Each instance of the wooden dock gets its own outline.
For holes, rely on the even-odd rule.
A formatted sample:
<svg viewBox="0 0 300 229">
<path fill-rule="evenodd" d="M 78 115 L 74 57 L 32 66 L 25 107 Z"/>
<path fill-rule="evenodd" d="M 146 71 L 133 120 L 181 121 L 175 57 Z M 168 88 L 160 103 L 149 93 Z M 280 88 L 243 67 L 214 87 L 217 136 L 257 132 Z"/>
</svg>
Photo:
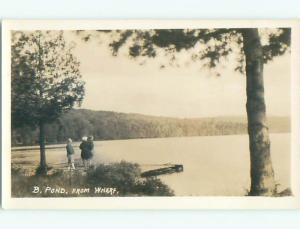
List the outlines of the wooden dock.
<svg viewBox="0 0 300 229">
<path fill-rule="evenodd" d="M 176 165 L 172 165 L 164 166 L 160 168 L 155 169 L 146 171 L 141 174 L 142 177 L 146 177 L 157 176 L 167 174 L 183 172 L 183 165 L 181 164 L 174 164 Z"/>
</svg>

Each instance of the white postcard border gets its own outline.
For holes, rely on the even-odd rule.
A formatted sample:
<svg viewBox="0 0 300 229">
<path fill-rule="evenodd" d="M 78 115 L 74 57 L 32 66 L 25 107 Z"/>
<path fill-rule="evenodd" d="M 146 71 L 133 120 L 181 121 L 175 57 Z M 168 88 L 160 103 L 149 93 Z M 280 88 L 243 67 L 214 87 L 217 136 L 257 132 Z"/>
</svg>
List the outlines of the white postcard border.
<svg viewBox="0 0 300 229">
<path fill-rule="evenodd" d="M 299 21 L 293 20 L 6 20 L 2 22 L 2 205 L 4 208 L 23 209 L 294 209 L 300 207 L 300 115 L 300 76 L 299 72 L 300 64 L 300 25 Z M 10 148 L 11 142 L 10 135 L 11 129 L 10 122 L 11 118 L 10 97 L 10 30 L 76 30 L 83 29 L 87 30 L 102 29 L 149 29 L 154 28 L 158 29 L 169 28 L 225 28 L 236 28 L 255 27 L 262 28 L 266 27 L 270 28 L 287 27 L 292 27 L 291 66 L 292 71 L 291 90 L 291 118 L 292 122 L 291 137 L 291 180 L 293 196 L 289 197 L 205 197 L 95 197 L 57 198 L 11 198 L 11 153 Z"/>
</svg>

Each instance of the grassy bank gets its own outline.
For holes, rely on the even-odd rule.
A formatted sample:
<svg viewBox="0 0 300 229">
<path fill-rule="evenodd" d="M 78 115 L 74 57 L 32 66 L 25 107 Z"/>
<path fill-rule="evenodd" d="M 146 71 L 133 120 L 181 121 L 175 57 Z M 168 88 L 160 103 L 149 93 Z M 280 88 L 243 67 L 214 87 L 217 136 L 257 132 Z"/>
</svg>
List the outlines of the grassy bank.
<svg viewBox="0 0 300 229">
<path fill-rule="evenodd" d="M 28 176 L 20 169 L 12 168 L 12 197 L 82 197 L 105 196 L 173 196 L 174 192 L 158 178 L 141 178 L 141 171 L 138 165 L 125 162 L 121 162 L 108 165 L 101 164 L 96 167 L 85 172 L 79 170 L 71 171 L 56 170 L 52 175 L 42 176 L 38 175 Z"/>
</svg>

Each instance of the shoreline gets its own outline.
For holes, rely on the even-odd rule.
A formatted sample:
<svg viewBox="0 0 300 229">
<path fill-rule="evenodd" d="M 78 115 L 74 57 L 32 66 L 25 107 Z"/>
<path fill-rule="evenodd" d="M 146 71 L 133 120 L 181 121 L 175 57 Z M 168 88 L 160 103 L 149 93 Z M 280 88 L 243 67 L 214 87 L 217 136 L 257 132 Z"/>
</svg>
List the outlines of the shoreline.
<svg viewBox="0 0 300 229">
<path fill-rule="evenodd" d="M 139 140 L 145 140 L 150 139 L 148 140 L 157 139 L 170 139 L 174 138 L 197 137 L 219 137 L 234 136 L 249 135 L 246 133 L 244 134 L 236 134 L 216 135 L 205 135 L 185 136 L 181 136 L 163 137 L 143 138 L 138 138 L 120 139 L 116 139 L 98 140 L 94 140 L 94 142 L 101 142 L 116 141 L 120 141 Z M 30 145 L 28 146 L 15 146 L 11 147 L 11 151 L 22 151 L 33 150 L 37 150 L 39 149 L 39 145 Z M 50 144 L 46 145 L 45 149 L 58 149 L 65 148 L 65 144 L 67 143 L 53 143 L 55 144 Z M 271 132 L 270 135 L 277 134 L 291 134 L 291 132 Z M 73 142 L 73 146 L 77 147 L 78 146 L 80 145 L 80 142 L 76 141 L 77 142 Z"/>
</svg>

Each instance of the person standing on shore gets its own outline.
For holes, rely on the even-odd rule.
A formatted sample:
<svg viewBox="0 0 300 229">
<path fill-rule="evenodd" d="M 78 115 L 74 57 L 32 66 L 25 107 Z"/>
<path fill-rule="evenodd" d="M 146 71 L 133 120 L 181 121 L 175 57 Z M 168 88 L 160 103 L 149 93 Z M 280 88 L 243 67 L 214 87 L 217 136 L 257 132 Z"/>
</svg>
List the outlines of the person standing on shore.
<svg viewBox="0 0 300 229">
<path fill-rule="evenodd" d="M 92 163 L 91 164 L 92 160 L 94 153 L 94 149 L 93 136 L 89 136 L 87 140 L 87 157 L 88 167 L 90 167 Z"/>
<path fill-rule="evenodd" d="M 69 170 L 74 169 L 75 171 L 74 158 L 74 153 L 75 155 L 74 149 L 72 145 L 72 140 L 70 137 L 67 142 L 66 148 L 67 152 L 68 164 L 68 168 Z"/>
<path fill-rule="evenodd" d="M 87 137 L 89 138 L 85 137 L 82 138 L 82 142 L 79 147 L 81 150 L 81 156 L 83 163 L 85 169 L 88 170 L 91 165 L 91 161 L 93 156 L 94 146 L 93 140 L 93 136 L 92 136 Z"/>
<path fill-rule="evenodd" d="M 87 138 L 85 135 L 83 138 L 82 136 L 82 141 L 79 147 L 81 150 L 81 157 L 83 164 L 84 167 L 87 171 L 88 167 L 88 158 L 89 160 L 88 153 Z"/>
</svg>

